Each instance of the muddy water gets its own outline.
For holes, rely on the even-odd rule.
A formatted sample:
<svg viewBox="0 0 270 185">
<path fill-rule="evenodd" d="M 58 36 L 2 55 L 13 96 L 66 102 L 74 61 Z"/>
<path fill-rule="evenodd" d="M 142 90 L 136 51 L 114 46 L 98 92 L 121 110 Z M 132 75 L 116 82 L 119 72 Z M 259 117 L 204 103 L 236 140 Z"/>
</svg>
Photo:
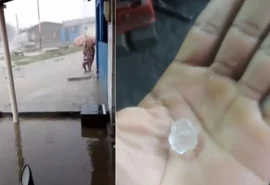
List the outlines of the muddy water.
<svg viewBox="0 0 270 185">
<path fill-rule="evenodd" d="M 17 185 L 19 176 L 20 170 L 24 164 L 29 164 L 32 168 L 34 179 L 36 185 L 108 185 L 114 185 L 114 159 L 112 147 L 104 131 L 91 130 L 82 130 L 79 120 L 49 120 L 41 119 L 22 120 L 20 125 L 14 125 L 11 119 L 0 119 L 0 185 Z"/>
</svg>

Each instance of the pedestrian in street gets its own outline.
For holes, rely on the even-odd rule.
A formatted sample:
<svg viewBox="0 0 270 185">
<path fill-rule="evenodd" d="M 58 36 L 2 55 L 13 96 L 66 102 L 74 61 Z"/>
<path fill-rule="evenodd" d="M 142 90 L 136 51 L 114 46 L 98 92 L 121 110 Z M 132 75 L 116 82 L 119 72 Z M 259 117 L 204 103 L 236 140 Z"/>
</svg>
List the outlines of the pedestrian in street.
<svg viewBox="0 0 270 185">
<path fill-rule="evenodd" d="M 91 72 L 92 65 L 94 60 L 95 50 L 95 44 L 92 40 L 91 42 L 86 42 L 84 46 L 83 53 L 83 67 L 85 72 Z"/>
</svg>

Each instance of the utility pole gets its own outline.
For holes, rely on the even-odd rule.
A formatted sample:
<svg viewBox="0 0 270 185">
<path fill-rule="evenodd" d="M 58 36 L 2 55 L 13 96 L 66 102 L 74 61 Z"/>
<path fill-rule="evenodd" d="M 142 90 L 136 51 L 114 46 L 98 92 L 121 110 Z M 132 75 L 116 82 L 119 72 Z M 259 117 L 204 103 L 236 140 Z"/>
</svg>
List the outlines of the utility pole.
<svg viewBox="0 0 270 185">
<path fill-rule="evenodd" d="M 19 32 L 19 25 L 18 18 L 17 14 L 15 15 L 16 19 L 16 23 L 17 33 Z"/>
<path fill-rule="evenodd" d="M 39 0 L 37 0 L 37 9 L 38 17 L 39 31 L 39 47 L 41 51 L 42 49 L 42 37 L 41 28 L 40 15 L 40 11 Z"/>
</svg>

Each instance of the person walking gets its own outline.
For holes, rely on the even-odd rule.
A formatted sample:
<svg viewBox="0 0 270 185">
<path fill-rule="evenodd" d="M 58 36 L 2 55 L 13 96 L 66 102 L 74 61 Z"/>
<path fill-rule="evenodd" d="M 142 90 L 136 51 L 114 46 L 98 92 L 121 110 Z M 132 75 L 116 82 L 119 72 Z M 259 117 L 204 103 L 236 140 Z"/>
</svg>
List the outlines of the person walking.
<svg viewBox="0 0 270 185">
<path fill-rule="evenodd" d="M 94 42 L 88 42 L 90 43 L 85 43 L 83 51 L 83 67 L 85 72 L 91 72 L 92 65 L 94 60 L 95 51 Z M 88 71 L 87 69 L 88 67 Z"/>
</svg>

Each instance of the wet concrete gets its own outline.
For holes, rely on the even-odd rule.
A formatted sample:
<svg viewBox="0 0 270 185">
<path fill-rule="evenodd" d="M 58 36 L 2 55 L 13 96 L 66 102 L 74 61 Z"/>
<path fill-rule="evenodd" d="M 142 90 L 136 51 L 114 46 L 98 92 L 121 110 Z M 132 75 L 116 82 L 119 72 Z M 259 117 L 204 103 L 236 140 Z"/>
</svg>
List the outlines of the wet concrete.
<svg viewBox="0 0 270 185">
<path fill-rule="evenodd" d="M 11 119 L 0 119 L 0 171 L 0 185 L 14 185 L 18 184 L 19 172 L 24 164 L 30 164 L 36 185 L 86 185 L 113 185 L 115 181 L 114 178 L 114 158 L 112 146 L 105 131 L 88 129 L 81 129 L 80 121 L 76 119 L 49 119 L 29 119 L 21 120 L 20 124 L 13 124 Z"/>
</svg>

